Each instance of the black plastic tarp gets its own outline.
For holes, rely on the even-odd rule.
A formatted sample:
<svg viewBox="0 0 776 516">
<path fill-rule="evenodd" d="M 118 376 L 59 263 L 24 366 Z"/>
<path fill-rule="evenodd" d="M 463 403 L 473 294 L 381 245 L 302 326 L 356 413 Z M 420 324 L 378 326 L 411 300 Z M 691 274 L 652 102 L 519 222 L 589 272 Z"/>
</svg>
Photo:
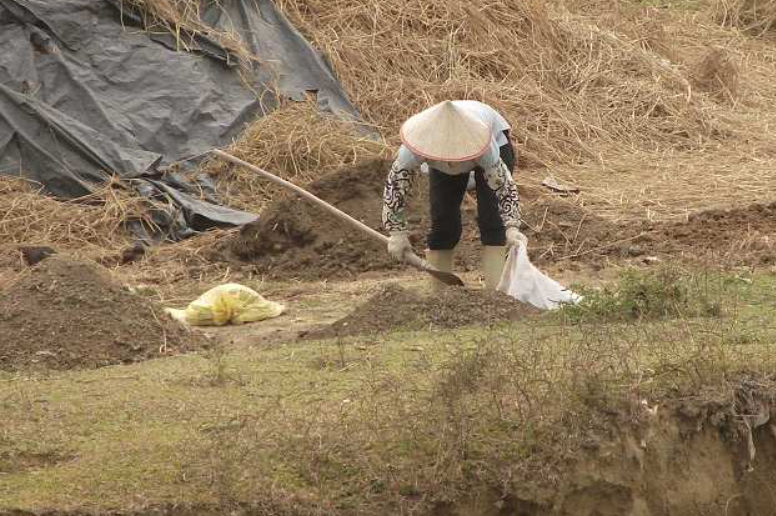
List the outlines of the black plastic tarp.
<svg viewBox="0 0 776 516">
<path fill-rule="evenodd" d="M 314 91 L 321 108 L 345 117 L 358 117 L 326 62 L 268 0 L 201 0 L 202 20 L 216 29 L 238 33 L 248 48 L 260 59 L 247 70 L 239 66 L 237 58 L 213 40 L 201 35 L 189 35 L 182 50 L 181 40 L 164 33 L 144 31 L 140 23 L 142 16 L 117 0 L 0 0 L 0 174 L 23 176 L 41 184 L 47 193 L 63 198 L 81 197 L 112 175 L 120 176 L 148 195 L 166 198 L 179 208 L 186 223 L 173 231 L 177 236 L 213 225 L 241 225 L 256 217 L 195 198 L 179 180 L 169 181 L 161 171 L 168 165 L 232 142 L 248 122 L 276 108 L 279 96 L 300 100 Z"/>
</svg>

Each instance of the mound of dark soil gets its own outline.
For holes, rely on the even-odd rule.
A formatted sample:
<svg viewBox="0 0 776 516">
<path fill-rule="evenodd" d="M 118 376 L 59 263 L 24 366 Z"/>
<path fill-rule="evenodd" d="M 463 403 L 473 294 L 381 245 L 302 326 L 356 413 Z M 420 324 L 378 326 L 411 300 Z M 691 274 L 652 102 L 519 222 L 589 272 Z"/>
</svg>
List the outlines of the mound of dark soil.
<svg viewBox="0 0 776 516">
<path fill-rule="evenodd" d="M 524 225 L 523 231 L 529 239 L 529 252 L 532 262 L 537 264 L 550 263 L 562 259 L 571 259 L 576 260 L 589 254 L 595 255 L 594 250 L 603 245 L 622 238 L 622 229 L 617 224 L 597 216 L 589 210 L 576 204 L 573 200 L 559 197 L 536 188 L 524 187 L 521 190 L 521 203 Z"/>
<path fill-rule="evenodd" d="M 310 279 L 342 278 L 370 270 L 391 270 L 399 267 L 386 252 L 383 246 L 360 233 L 320 208 L 289 193 L 282 196 L 265 209 L 257 222 L 245 226 L 229 246 L 231 252 L 239 258 L 254 263 L 257 268 L 274 276 Z M 389 162 L 373 161 L 326 176 L 306 186 L 309 191 L 372 228 L 381 230 L 381 200 L 382 190 Z"/>
<path fill-rule="evenodd" d="M 776 233 L 776 203 L 756 204 L 728 209 L 712 209 L 696 213 L 690 216 L 687 221 L 657 224 L 631 229 L 636 234 L 640 234 L 627 249 L 631 253 L 649 253 L 676 257 L 699 258 L 706 256 L 716 256 L 737 264 L 758 265 L 767 265 L 776 263 L 776 243 L 773 238 Z M 622 250 L 614 247 L 611 251 L 615 253 Z"/>
<path fill-rule="evenodd" d="M 0 370 L 22 370 L 31 368 L 68 369 L 94 368 L 112 364 L 135 362 L 171 353 L 190 351 L 205 346 L 203 337 L 190 333 L 167 317 L 161 309 L 148 301 L 131 293 L 114 282 L 106 270 L 97 265 L 57 255 L 46 259 L 15 283 L 0 293 Z"/>
<path fill-rule="evenodd" d="M 523 200 L 525 220 L 532 227 L 524 230 L 530 241 L 532 262 L 539 264 L 565 259 L 593 264 L 605 262 L 610 259 L 618 260 L 651 256 L 680 261 L 715 263 L 720 260 L 730 264 L 749 265 L 770 265 L 776 263 L 776 244 L 772 235 L 776 234 L 776 203 L 750 205 L 727 209 L 711 209 L 694 213 L 685 221 L 649 221 L 616 223 L 602 219 L 581 208 L 557 199 L 544 198 Z"/>
<path fill-rule="evenodd" d="M 503 293 L 491 291 L 475 291 L 462 288 L 451 288 L 426 296 L 405 289 L 395 284 L 384 288 L 359 307 L 355 309 L 353 313 L 325 328 L 313 331 L 305 335 L 305 339 L 322 339 L 356 335 L 379 334 L 387 331 L 456 328 L 472 325 L 490 325 L 506 321 L 514 321 L 539 312 L 534 308 L 519 302 Z"/>
</svg>

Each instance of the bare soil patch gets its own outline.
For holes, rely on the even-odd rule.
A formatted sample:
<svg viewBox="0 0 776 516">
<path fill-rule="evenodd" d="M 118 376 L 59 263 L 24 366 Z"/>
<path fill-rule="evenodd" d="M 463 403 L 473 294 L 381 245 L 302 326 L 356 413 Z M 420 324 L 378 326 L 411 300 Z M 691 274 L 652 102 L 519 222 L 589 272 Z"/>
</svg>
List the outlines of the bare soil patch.
<svg viewBox="0 0 776 516">
<path fill-rule="evenodd" d="M 390 285 L 382 289 L 350 314 L 327 327 L 307 333 L 303 338 L 310 339 L 322 339 L 348 336 L 376 334 L 399 330 L 444 329 L 456 328 L 472 325 L 487 326 L 501 322 L 518 320 L 538 312 L 538 310 L 518 302 L 502 293 L 490 291 L 476 291 L 463 288 L 449 288 L 437 293 L 423 295 L 396 285 Z"/>
<path fill-rule="evenodd" d="M 31 368 L 62 369 L 94 368 L 112 364 L 135 362 L 164 355 L 194 350 L 206 346 L 206 342 L 202 336 L 188 331 L 168 318 L 157 305 L 130 292 L 114 281 L 106 270 L 95 264 L 58 255 L 46 259 L 0 293 L 0 370 L 23 370 Z"/>
<path fill-rule="evenodd" d="M 399 267 L 380 245 L 319 208 L 295 196 L 288 194 L 280 197 L 264 210 L 257 222 L 244 227 L 237 237 L 230 242 L 229 250 L 240 259 L 251 261 L 262 271 L 277 277 L 291 276 L 297 278 L 315 280 L 331 277 L 348 277 L 364 271 L 393 269 Z M 375 160 L 328 175 L 307 185 L 309 191 L 371 227 L 380 229 L 380 202 L 383 184 L 389 165 L 385 161 Z"/>
<path fill-rule="evenodd" d="M 701 211 L 691 215 L 686 220 L 662 222 L 641 221 L 615 224 L 590 217 L 580 220 L 577 240 L 577 251 L 570 255 L 571 259 L 591 263 L 600 263 L 608 259 L 623 259 L 649 256 L 677 261 L 704 261 L 712 264 L 716 260 L 735 265 L 761 266 L 776 263 L 776 242 L 773 237 L 776 232 L 776 203 L 755 204 L 727 209 L 713 209 Z M 550 242 L 558 240 L 551 238 Z"/>
<path fill-rule="evenodd" d="M 724 256 L 731 262 L 752 265 L 768 265 L 776 263 L 776 243 L 773 237 L 776 233 L 776 203 L 755 204 L 727 209 L 714 209 L 702 211 L 692 215 L 685 221 L 653 225 L 645 234 L 634 241 L 635 245 L 641 246 L 644 252 L 655 252 L 663 255 L 688 257 L 708 255 Z"/>
</svg>

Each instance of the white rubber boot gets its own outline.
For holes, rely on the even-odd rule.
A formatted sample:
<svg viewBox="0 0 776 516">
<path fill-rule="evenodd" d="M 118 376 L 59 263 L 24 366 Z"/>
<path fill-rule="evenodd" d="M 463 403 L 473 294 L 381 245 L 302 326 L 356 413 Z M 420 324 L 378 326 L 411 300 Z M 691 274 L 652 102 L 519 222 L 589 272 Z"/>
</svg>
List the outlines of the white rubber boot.
<svg viewBox="0 0 776 516">
<path fill-rule="evenodd" d="M 439 271 L 451 273 L 453 272 L 454 257 L 454 250 L 440 250 L 436 251 L 432 250 L 426 250 L 426 259 L 428 263 Z M 429 276 L 430 285 L 433 290 L 438 291 L 443 289 L 447 286 L 431 276 Z"/>
<path fill-rule="evenodd" d="M 491 290 L 495 290 L 499 284 L 506 260 L 506 246 L 483 246 L 481 270 L 483 275 L 485 289 Z"/>
</svg>

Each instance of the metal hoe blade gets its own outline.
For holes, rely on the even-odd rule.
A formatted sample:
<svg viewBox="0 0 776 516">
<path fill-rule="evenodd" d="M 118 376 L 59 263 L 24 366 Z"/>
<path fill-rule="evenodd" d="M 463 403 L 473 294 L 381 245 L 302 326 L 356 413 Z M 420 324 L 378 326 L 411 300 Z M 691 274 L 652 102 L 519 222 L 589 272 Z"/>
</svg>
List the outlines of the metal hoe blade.
<svg viewBox="0 0 776 516">
<path fill-rule="evenodd" d="M 454 274 L 440 271 L 432 269 L 425 269 L 425 271 L 436 279 L 447 285 L 452 286 L 464 286 L 463 281 L 459 277 Z"/>
<path fill-rule="evenodd" d="M 437 270 L 426 261 L 413 253 L 409 252 L 404 256 L 408 263 L 414 267 L 427 273 L 446 285 L 453 286 L 464 286 L 463 282 L 457 275 L 450 273 Z"/>
</svg>

